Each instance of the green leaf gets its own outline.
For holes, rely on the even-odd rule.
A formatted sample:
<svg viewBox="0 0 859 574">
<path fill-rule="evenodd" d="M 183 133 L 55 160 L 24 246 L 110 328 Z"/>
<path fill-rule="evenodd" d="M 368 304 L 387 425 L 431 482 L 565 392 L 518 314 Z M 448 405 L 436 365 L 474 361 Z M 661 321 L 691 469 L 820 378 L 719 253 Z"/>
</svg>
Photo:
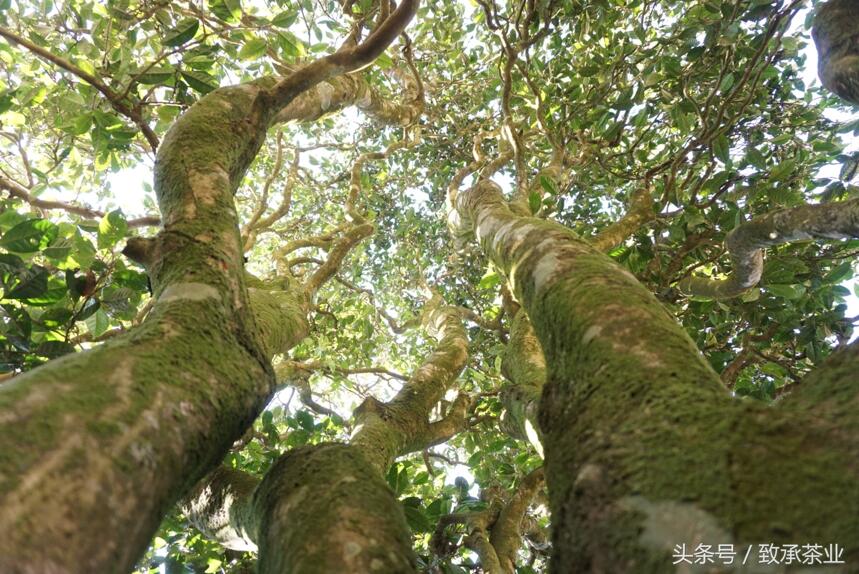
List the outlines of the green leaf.
<svg viewBox="0 0 859 574">
<path fill-rule="evenodd" d="M 219 83 L 216 78 L 207 73 L 195 70 L 183 70 L 181 73 L 182 78 L 186 81 L 191 88 L 202 94 L 206 94 L 219 87 Z"/>
<path fill-rule="evenodd" d="M 58 227 L 54 224 L 48 221 L 41 219 L 29 219 L 17 225 L 4 234 L 0 242 L 0 247 L 7 249 L 5 250 L 21 253 L 30 253 L 38 251 L 45 248 L 57 237 L 58 231 Z"/>
<path fill-rule="evenodd" d="M 78 230 L 74 237 L 74 251 L 72 257 L 82 268 L 89 268 L 92 264 L 95 258 L 96 250 L 91 241 L 85 237 Z"/>
<path fill-rule="evenodd" d="M 245 43 L 238 53 L 239 59 L 248 61 L 249 60 L 256 60 L 265 54 L 267 47 L 265 40 L 258 38 L 253 38 Z"/>
<path fill-rule="evenodd" d="M 3 333 L 9 341 L 18 349 L 26 352 L 30 350 L 30 339 L 32 332 L 32 321 L 25 309 L 15 306 L 6 304 L 0 308 L 0 315 L 3 319 L 1 323 Z"/>
<path fill-rule="evenodd" d="M 3 299 L 28 299 L 38 297 L 45 294 L 48 290 L 48 270 L 38 265 L 32 267 L 24 270 L 16 276 L 16 280 L 12 287 L 4 292 Z"/>
<path fill-rule="evenodd" d="M 94 338 L 96 338 L 103 334 L 109 328 L 109 318 L 103 310 L 98 309 L 93 315 L 87 318 L 85 322 L 88 330 Z"/>
<path fill-rule="evenodd" d="M 157 85 L 162 84 L 170 80 L 175 75 L 175 70 L 170 67 L 159 67 L 155 68 L 152 68 L 143 73 L 136 76 L 138 83 L 146 85 Z"/>
<path fill-rule="evenodd" d="M 719 86 L 719 91 L 723 93 L 723 94 L 727 92 L 734 84 L 735 79 L 733 73 L 727 73 L 723 78 Z"/>
<path fill-rule="evenodd" d="M 32 306 L 50 306 L 55 304 L 64 299 L 67 293 L 67 288 L 64 282 L 48 275 L 47 288 L 45 292 L 41 294 L 31 296 L 26 298 L 26 304 Z"/>
<path fill-rule="evenodd" d="M 22 259 L 16 255 L 12 254 L 0 254 L 0 275 L 5 276 L 11 273 L 16 273 L 23 269 L 25 265 Z"/>
<path fill-rule="evenodd" d="M 75 316 L 76 321 L 84 321 L 90 317 L 94 314 L 101 308 L 101 302 L 97 299 L 93 298 L 88 300 L 83 307 L 76 317 Z"/>
<path fill-rule="evenodd" d="M 755 167 L 759 169 L 766 169 L 766 160 L 762 153 L 755 148 L 750 146 L 747 150 L 746 159 L 748 163 Z"/>
<path fill-rule="evenodd" d="M 98 249 L 110 249 L 119 241 L 124 238 L 127 231 L 127 223 L 124 216 L 120 210 L 115 210 L 106 214 L 99 223 L 98 238 Z"/>
<path fill-rule="evenodd" d="M 103 305 L 112 313 L 123 313 L 129 311 L 132 307 L 132 300 L 137 300 L 137 291 L 128 287 L 120 287 L 115 285 L 111 285 L 104 290 L 102 298 Z"/>
<path fill-rule="evenodd" d="M 240 0 L 209 0 L 208 3 L 209 9 L 220 19 L 230 23 L 238 22 L 241 18 L 242 12 Z"/>
<path fill-rule="evenodd" d="M 0 95 L 0 114 L 1 114 L 9 110 L 13 105 L 13 100 L 12 93 L 6 92 L 2 92 Z"/>
<path fill-rule="evenodd" d="M 294 10 L 287 10 L 280 13 L 271 19 L 271 23 L 275 26 L 279 27 L 288 28 L 297 21 L 298 15 L 298 11 Z"/>
<path fill-rule="evenodd" d="M 35 354 L 52 359 L 67 354 L 75 352 L 74 346 L 64 341 L 51 340 L 41 343 L 35 350 Z"/>
<path fill-rule="evenodd" d="M 859 153 L 854 153 L 846 158 L 843 162 L 842 167 L 839 173 L 839 179 L 845 182 L 849 182 L 854 179 L 859 169 Z"/>
<path fill-rule="evenodd" d="M 393 60 L 385 52 L 376 59 L 374 63 L 382 69 L 385 70 L 389 69 L 393 67 Z"/>
<path fill-rule="evenodd" d="M 82 135 L 89 132 L 92 124 L 92 115 L 89 113 L 85 113 L 77 116 L 68 124 L 64 128 L 65 131 L 73 135 Z"/>
<path fill-rule="evenodd" d="M 824 282 L 837 284 L 853 276 L 853 266 L 852 262 L 844 262 L 831 270 L 824 278 Z"/>
<path fill-rule="evenodd" d="M 557 195 L 559 192 L 555 181 L 551 178 L 540 174 L 540 182 L 541 186 L 548 194 L 553 195 Z"/>
<path fill-rule="evenodd" d="M 766 290 L 776 296 L 791 300 L 798 299 L 804 295 L 806 291 L 805 285 L 795 284 L 790 285 L 786 284 L 772 284 L 766 286 Z"/>
<path fill-rule="evenodd" d="M 727 165 L 730 161 L 730 142 L 725 135 L 717 136 L 712 143 L 714 155 Z"/>
<path fill-rule="evenodd" d="M 47 257 L 56 261 L 65 261 L 71 252 L 74 243 L 73 239 L 66 237 L 59 237 L 52 242 L 48 247 L 43 250 L 43 254 Z"/>
<path fill-rule="evenodd" d="M 771 174 L 771 178 L 774 180 L 780 180 L 793 173 L 796 166 L 796 159 L 791 158 L 781 162 L 772 169 Z"/>
<path fill-rule="evenodd" d="M 64 307 L 57 307 L 55 308 L 49 309 L 39 317 L 38 322 L 48 328 L 56 328 L 64 325 L 69 322 L 73 315 L 72 311 Z"/>
<path fill-rule="evenodd" d="M 199 28 L 199 20 L 192 18 L 187 18 L 180 21 L 178 25 L 167 32 L 162 41 L 165 46 L 175 47 L 184 44 L 193 38 Z"/>
<path fill-rule="evenodd" d="M 413 532 L 420 533 L 430 532 L 433 528 L 431 523 L 420 507 L 404 504 L 403 507 L 408 525 Z"/>
<path fill-rule="evenodd" d="M 539 212 L 541 205 L 541 199 L 540 194 L 535 191 L 531 191 L 529 195 L 528 200 L 529 207 L 532 214 L 535 214 Z"/>
<path fill-rule="evenodd" d="M 394 491 L 398 495 L 402 494 L 408 487 L 409 483 L 408 473 L 406 468 L 402 466 L 400 462 L 392 466 L 389 470 L 386 478 L 389 485 Z"/>
<path fill-rule="evenodd" d="M 303 43 L 293 33 L 286 31 L 279 31 L 278 33 L 280 49 L 287 55 L 294 57 L 302 57 L 307 53 Z"/>
<path fill-rule="evenodd" d="M 758 288 L 754 288 L 744 293 L 741 297 L 742 302 L 751 302 L 759 300 L 762 291 Z"/>
<path fill-rule="evenodd" d="M 315 428 L 314 420 L 311 414 L 305 410 L 299 410 L 295 415 L 295 420 L 299 423 L 300 427 L 309 432 L 313 432 Z"/>
<path fill-rule="evenodd" d="M 501 283 L 501 278 L 499 274 L 493 271 L 488 271 L 481 279 L 478 284 L 478 288 L 487 290 L 495 287 Z"/>
</svg>

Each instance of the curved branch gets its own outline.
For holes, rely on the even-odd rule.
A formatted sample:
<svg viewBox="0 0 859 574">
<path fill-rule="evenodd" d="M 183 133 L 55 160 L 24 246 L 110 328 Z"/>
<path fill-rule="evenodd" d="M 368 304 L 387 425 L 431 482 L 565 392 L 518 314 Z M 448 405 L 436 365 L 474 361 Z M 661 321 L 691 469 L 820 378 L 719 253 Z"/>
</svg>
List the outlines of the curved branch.
<svg viewBox="0 0 859 574">
<path fill-rule="evenodd" d="M 656 214 L 653 209 L 652 195 L 650 189 L 645 186 L 634 191 L 630 199 L 630 203 L 627 213 L 618 220 L 604 229 L 593 239 L 592 244 L 597 250 L 605 252 L 613 248 L 625 240 L 642 226 L 656 218 Z"/>
<path fill-rule="evenodd" d="M 420 439 L 429 436 L 429 414 L 464 368 L 468 357 L 468 339 L 459 314 L 455 308 L 438 305 L 437 298 L 424 315 L 424 323 L 430 334 L 436 337 L 438 343 L 433 352 L 411 376 L 392 400 L 384 404 L 372 398 L 365 401 L 354 413 L 359 426 L 351 443 L 362 450 L 373 466 L 384 473 L 396 456 L 427 448 Z M 459 409 L 465 399 L 459 398 Z"/>
<path fill-rule="evenodd" d="M 452 548 L 444 534 L 447 527 L 457 524 L 464 525 L 467 535 L 463 544 L 478 554 L 482 571 L 488 574 L 514 574 L 516 570 L 516 555 L 522 544 L 522 525 L 528 509 L 544 482 L 544 468 L 540 467 L 527 474 L 507 500 L 485 489 L 481 494 L 481 498 L 488 497 L 489 506 L 485 510 L 450 514 L 441 516 L 430 541 L 430 546 L 438 555 L 450 555 Z"/>
<path fill-rule="evenodd" d="M 723 299 L 738 296 L 759 283 L 763 270 L 763 248 L 799 241 L 859 238 L 859 198 L 841 202 L 802 206 L 777 210 L 743 224 L 731 231 L 724 242 L 730 253 L 733 270 L 728 279 L 714 280 L 696 277 L 689 277 L 679 282 L 677 286 L 683 293 L 717 299 Z"/>
<path fill-rule="evenodd" d="M 497 519 L 492 527 L 489 540 L 493 547 L 501 565 L 502 571 L 506 574 L 513 574 L 515 570 L 517 552 L 522 545 L 522 523 L 530 505 L 544 483 L 544 473 L 543 468 L 539 467 L 525 476 L 508 502 L 502 508 Z"/>
<path fill-rule="evenodd" d="M 372 63 L 407 26 L 413 17 L 419 4 L 419 0 L 403 0 L 397 9 L 361 44 L 355 47 L 342 49 L 335 53 L 315 61 L 302 68 L 280 81 L 268 93 L 269 103 L 275 112 L 285 107 L 298 95 L 318 83 L 332 77 L 358 70 Z"/>
<path fill-rule="evenodd" d="M 332 277 L 338 272 L 344 259 L 355 246 L 373 233 L 375 229 L 371 223 L 363 223 L 354 227 L 345 233 L 343 237 L 336 242 L 330 251 L 327 259 L 311 276 L 305 284 L 305 288 L 311 299 L 316 292 Z"/>
<path fill-rule="evenodd" d="M 280 375 L 287 373 L 292 369 L 296 369 L 304 371 L 317 371 L 347 375 L 356 374 L 377 374 L 405 381 L 409 378 L 401 374 L 382 367 L 374 367 L 374 366 L 350 368 L 330 367 L 317 361 L 285 361 L 278 366 L 277 372 Z"/>
</svg>

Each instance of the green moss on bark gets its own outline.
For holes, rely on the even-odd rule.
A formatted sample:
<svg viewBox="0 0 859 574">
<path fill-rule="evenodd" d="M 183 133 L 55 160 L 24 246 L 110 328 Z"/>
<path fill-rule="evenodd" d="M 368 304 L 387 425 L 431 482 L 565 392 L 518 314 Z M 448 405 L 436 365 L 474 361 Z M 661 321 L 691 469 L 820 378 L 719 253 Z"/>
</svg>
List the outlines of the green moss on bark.
<svg viewBox="0 0 859 574">
<path fill-rule="evenodd" d="M 553 572 L 627 571 L 632 572 L 673 572 L 670 552 L 674 544 L 696 545 L 695 531 L 708 532 L 707 543 L 839 543 L 848 562 L 859 560 L 859 494 L 855 458 L 855 438 L 841 425 L 795 410 L 780 411 L 730 398 L 682 328 L 631 274 L 557 224 L 513 215 L 492 182 L 484 182 L 460 197 L 460 207 L 474 224 L 479 241 L 497 266 L 507 274 L 541 341 L 549 369 L 540 409 L 553 520 Z"/>
<path fill-rule="evenodd" d="M 259 566 L 261 574 L 289 573 L 294 574 L 329 574 L 333 572 L 354 572 L 388 574 L 412 573 L 418 570 L 408 529 L 402 509 L 380 474 L 355 447 L 339 444 L 325 444 L 296 449 L 283 455 L 270 470 L 255 494 L 255 507 L 259 522 L 257 529 L 260 552 Z"/>
</svg>

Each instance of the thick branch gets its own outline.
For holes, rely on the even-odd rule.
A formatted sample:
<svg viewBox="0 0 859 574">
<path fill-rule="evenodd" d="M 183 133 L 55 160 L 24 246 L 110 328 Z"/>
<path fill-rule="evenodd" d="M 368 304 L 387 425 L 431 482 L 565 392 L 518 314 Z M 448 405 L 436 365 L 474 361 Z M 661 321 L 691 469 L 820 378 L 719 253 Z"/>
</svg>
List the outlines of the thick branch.
<svg viewBox="0 0 859 574">
<path fill-rule="evenodd" d="M 416 571 L 415 558 L 402 509 L 380 474 L 352 446 L 337 444 L 323 444 L 295 449 L 281 456 L 268 471 L 262 481 L 240 471 L 219 467 L 198 485 L 182 507 L 190 522 L 204 534 L 229 548 L 244 550 L 259 548 L 259 573 L 264 574 L 319 574 L 333 572 L 382 572 L 394 574 L 411 574 Z"/>
<path fill-rule="evenodd" d="M 732 399 L 685 331 L 634 276 L 560 224 L 514 215 L 496 184 L 485 181 L 459 196 L 458 206 L 465 222 L 470 222 L 485 253 L 512 284 L 516 297 L 531 320 L 546 357 L 549 372 L 540 402 L 539 420 L 544 439 L 546 469 L 554 528 L 553 568 L 562 571 L 588 571 L 600 563 L 608 571 L 639 571 L 642 564 L 661 564 L 672 544 L 724 540 L 746 545 L 775 534 L 780 540 L 845 536 L 845 560 L 858 555 L 855 518 L 857 435 L 855 431 L 855 377 L 837 377 L 842 393 L 853 401 L 835 417 L 820 417 L 813 409 L 778 410 Z M 788 509 L 783 503 L 785 496 L 797 502 Z M 610 504 L 618 513 L 603 513 Z"/>
<path fill-rule="evenodd" d="M 859 4 L 854 0 L 829 0 L 819 7 L 814 19 L 812 33 L 818 53 L 818 73 L 823 86 L 851 103 L 859 105 L 859 32 L 854 24 L 859 20 Z"/>
<path fill-rule="evenodd" d="M 640 229 L 642 225 L 654 219 L 656 215 L 653 209 L 651 191 L 646 187 L 641 187 L 633 193 L 627 213 L 619 220 L 613 223 L 600 232 L 592 241 L 592 245 L 598 250 L 605 252 L 610 250 L 625 240 L 631 235 Z"/>
<path fill-rule="evenodd" d="M 438 439 L 440 433 L 431 433 L 429 429 L 429 416 L 434 406 L 439 402 L 465 366 L 467 358 L 468 341 L 458 313 L 455 308 L 440 306 L 436 301 L 425 315 L 424 322 L 428 330 L 439 341 L 434 351 L 414 373 L 390 402 L 384 403 L 369 398 L 354 412 L 358 426 L 352 441 L 381 473 L 386 471 L 396 456 L 427 448 L 420 438 Z M 447 431 L 443 426 L 436 426 L 435 431 Z M 457 401 L 461 408 L 464 398 Z M 447 422 L 456 422 L 455 416 Z"/>
<path fill-rule="evenodd" d="M 148 268 L 156 302 L 144 324 L 91 350 L 66 356 L 23 374 L 0 387 L 0 452 L 16 461 L 0 477 L 0 572 L 92 571 L 122 573 L 131 569 L 159 524 L 163 512 L 217 463 L 265 406 L 276 384 L 268 353 L 283 352 L 306 319 L 279 310 L 257 319 L 247 290 L 233 194 L 263 142 L 272 114 L 267 79 L 211 91 L 174 123 L 159 149 L 155 164 L 155 187 L 165 229 L 155 238 L 154 257 Z M 291 90 L 292 97 L 318 79 L 304 76 Z M 295 320 L 298 324 L 284 335 L 279 329 Z M 164 440 L 164 428 L 175 431 L 169 440 Z M 277 342 L 266 338 L 278 331 Z M 44 420 L 57 421 L 45 428 Z"/>
<path fill-rule="evenodd" d="M 478 554 L 482 571 L 488 574 L 512 574 L 516 572 L 517 553 L 522 544 L 522 529 L 523 521 L 533 499 L 542 487 L 544 478 L 542 466 L 528 474 L 508 498 L 486 490 L 481 493 L 481 498 L 488 497 L 488 507 L 481 511 L 450 514 L 440 517 L 429 546 L 439 555 L 448 555 L 452 551 L 445 535 L 446 528 L 459 523 L 465 526 L 467 536 L 464 541 L 466 547 L 470 548 Z"/>
<path fill-rule="evenodd" d="M 722 299 L 738 296 L 758 283 L 763 271 L 763 248 L 799 241 L 859 238 L 859 198 L 848 201 L 815 205 L 806 205 L 775 211 L 740 225 L 728 234 L 725 243 L 730 253 L 733 269 L 729 278 L 722 280 L 712 280 L 695 277 L 686 278 L 678 283 L 678 288 L 686 294 Z"/>
<path fill-rule="evenodd" d="M 317 60 L 298 70 L 282 80 L 269 91 L 268 98 L 271 107 L 276 112 L 290 103 L 296 96 L 320 82 L 332 77 L 358 70 L 372 63 L 388 46 L 398 36 L 403 32 L 415 13 L 419 4 L 419 0 L 402 0 L 397 9 L 361 44 L 355 47 L 343 49 L 322 59 Z"/>
<path fill-rule="evenodd" d="M 344 234 L 334 245 L 329 252 L 326 260 L 311 276 L 305 284 L 305 289 L 310 295 L 311 299 L 320 288 L 339 271 L 343 261 L 355 246 L 374 232 L 374 226 L 369 223 L 363 223 L 355 226 Z"/>
<path fill-rule="evenodd" d="M 528 509 L 544 482 L 543 468 L 541 467 L 530 473 L 523 479 L 510 499 L 502 508 L 497 519 L 491 528 L 490 541 L 494 548 L 504 574 L 514 574 L 516 565 L 516 556 L 519 549 L 522 545 L 522 523 Z"/>
<path fill-rule="evenodd" d="M 511 383 L 502 387 L 500 397 L 505 409 L 502 419 L 502 429 L 515 438 L 528 440 L 542 457 L 542 446 L 537 415 L 540 396 L 546 379 L 546 364 L 542 349 L 525 311 L 520 309 L 516 312 L 510 331 L 510 338 L 505 348 L 502 364 L 502 373 Z"/>
<path fill-rule="evenodd" d="M 182 506 L 182 510 L 191 524 L 207 537 L 230 549 L 243 551 L 257 549 L 253 511 L 253 494 L 261 480 L 247 473 L 221 465 L 213 471 L 193 489 Z"/>
</svg>

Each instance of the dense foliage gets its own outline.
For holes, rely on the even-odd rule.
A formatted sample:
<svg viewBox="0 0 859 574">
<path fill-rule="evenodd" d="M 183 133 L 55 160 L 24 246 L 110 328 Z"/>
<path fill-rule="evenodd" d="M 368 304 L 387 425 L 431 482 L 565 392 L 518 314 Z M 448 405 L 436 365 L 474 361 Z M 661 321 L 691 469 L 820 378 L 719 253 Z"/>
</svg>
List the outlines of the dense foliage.
<svg viewBox="0 0 859 574">
<path fill-rule="evenodd" d="M 530 213 L 560 222 L 598 243 L 659 297 L 684 326 L 728 387 L 747 400 L 772 401 L 802 382 L 802 377 L 853 336 L 855 318 L 847 311 L 859 241 L 791 243 L 768 251 L 761 284 L 730 300 L 689 297 L 675 286 L 687 276 L 724 276 L 731 264 L 722 240 L 736 225 L 777 208 L 854 198 L 859 153 L 850 146 L 859 126 L 849 107 L 807 79 L 812 8 L 801 1 L 742 0 L 512 1 L 425 2 L 404 39 L 371 67 L 356 73 L 379 100 L 419 106 L 421 116 L 393 123 L 358 107 L 331 106 L 330 114 L 274 127 L 236 195 L 249 271 L 259 278 L 305 279 L 321 266 L 358 211 L 376 226 L 373 234 L 350 251 L 312 303 L 309 336 L 275 365 L 294 374 L 226 460 L 226 465 L 261 476 L 281 453 L 302 445 L 348 439 L 354 428 L 352 413 L 368 396 L 387 401 L 436 344 L 420 326 L 421 311 L 433 291 L 462 312 L 469 340 L 469 363 L 438 409 L 443 414 L 459 392 L 470 396 L 467 429 L 448 441 L 397 460 L 385 477 L 403 504 L 421 561 L 431 572 L 473 571 L 477 555 L 467 547 L 465 527 L 454 523 L 432 536 L 447 515 L 485 510 L 497 498 L 506 499 L 542 460 L 534 446 L 505 432 L 502 365 L 510 328 L 502 278 L 472 244 L 452 236 L 447 224 L 447 188 L 462 167 L 507 157 L 495 176 Z M 0 0 L 0 179 L 1 377 L 8 378 L 63 355 L 91 347 L 141 323 L 151 307 L 147 273 L 121 253 L 128 237 L 153 234 L 158 215 L 149 181 L 154 149 L 180 113 L 217 87 L 285 73 L 311 59 L 334 51 L 356 21 L 372 22 L 379 8 L 371 1 L 132 0 Z M 193 530 L 178 510 L 169 516 L 139 567 L 139 572 L 244 572 L 253 556 L 224 549 Z M 537 495 L 527 518 L 519 573 L 543 571 L 548 555 L 546 505 Z M 333 87 L 316 90 L 322 100 L 334 98 Z"/>
</svg>

